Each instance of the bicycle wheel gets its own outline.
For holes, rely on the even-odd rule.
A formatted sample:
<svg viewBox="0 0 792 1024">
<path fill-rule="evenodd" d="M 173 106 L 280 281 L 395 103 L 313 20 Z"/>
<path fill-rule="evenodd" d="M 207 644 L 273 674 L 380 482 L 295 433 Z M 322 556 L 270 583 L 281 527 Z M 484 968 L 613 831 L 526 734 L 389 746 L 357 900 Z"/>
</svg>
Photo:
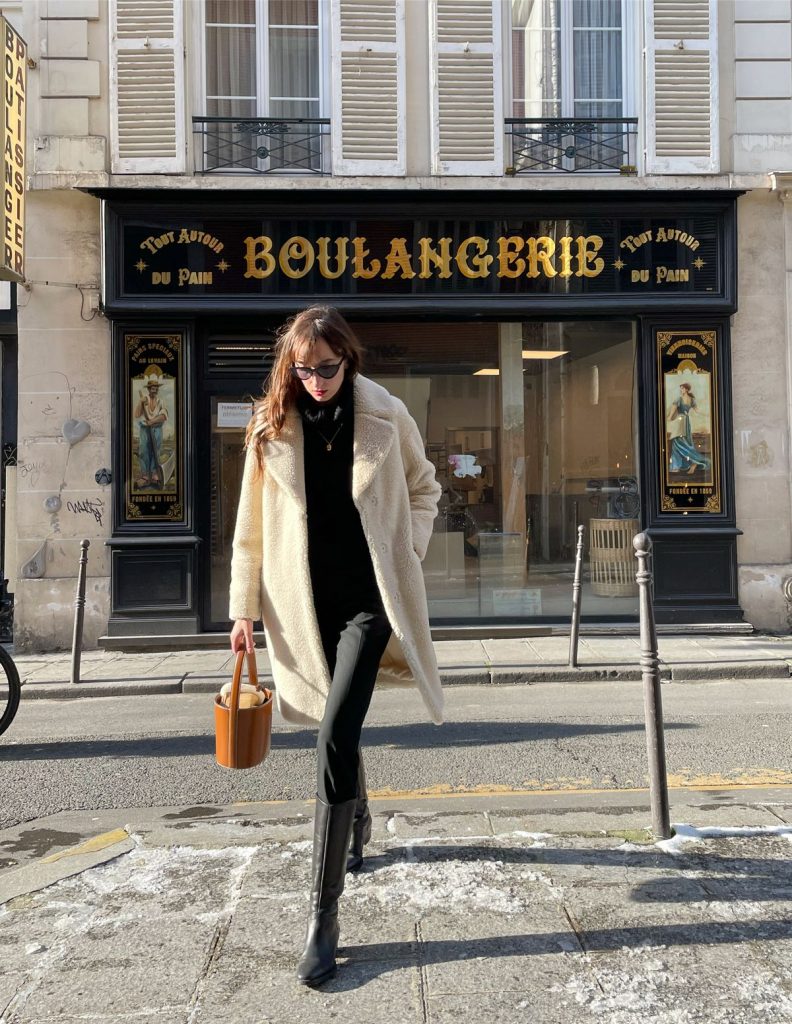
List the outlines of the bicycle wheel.
<svg viewBox="0 0 792 1024">
<path fill-rule="evenodd" d="M 18 671 L 12 657 L 4 648 L 0 646 L 0 736 L 4 733 L 11 724 L 18 710 L 21 693 L 21 685 Z"/>
</svg>

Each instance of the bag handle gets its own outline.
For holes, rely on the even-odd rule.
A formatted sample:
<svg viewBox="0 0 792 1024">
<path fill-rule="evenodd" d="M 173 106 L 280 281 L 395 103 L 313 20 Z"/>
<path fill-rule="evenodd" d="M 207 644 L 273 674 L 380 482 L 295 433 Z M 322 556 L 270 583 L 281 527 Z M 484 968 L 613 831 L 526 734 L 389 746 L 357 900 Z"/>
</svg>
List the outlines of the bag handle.
<svg viewBox="0 0 792 1024">
<path fill-rule="evenodd" d="M 258 682 L 255 652 L 248 652 L 241 650 L 237 652 L 232 681 L 232 687 L 229 699 L 229 750 L 233 752 L 235 757 L 236 748 L 239 702 L 243 662 L 247 659 L 247 671 L 250 682 L 258 688 Z"/>
</svg>

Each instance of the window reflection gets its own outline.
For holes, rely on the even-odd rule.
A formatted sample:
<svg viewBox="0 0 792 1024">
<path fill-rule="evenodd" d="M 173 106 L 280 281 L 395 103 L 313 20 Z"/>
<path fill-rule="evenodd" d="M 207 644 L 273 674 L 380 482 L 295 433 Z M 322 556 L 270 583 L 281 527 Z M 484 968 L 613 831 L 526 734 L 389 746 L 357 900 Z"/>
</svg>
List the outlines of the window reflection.
<svg viewBox="0 0 792 1024">
<path fill-rule="evenodd" d="M 418 423 L 444 493 L 424 566 L 431 617 L 437 622 L 565 618 L 569 613 L 577 526 L 587 527 L 584 615 L 595 618 L 634 614 L 637 610 L 631 539 L 640 526 L 635 437 L 635 344 L 632 323 L 560 323 L 357 325 L 368 351 L 365 372 L 404 400 Z"/>
</svg>

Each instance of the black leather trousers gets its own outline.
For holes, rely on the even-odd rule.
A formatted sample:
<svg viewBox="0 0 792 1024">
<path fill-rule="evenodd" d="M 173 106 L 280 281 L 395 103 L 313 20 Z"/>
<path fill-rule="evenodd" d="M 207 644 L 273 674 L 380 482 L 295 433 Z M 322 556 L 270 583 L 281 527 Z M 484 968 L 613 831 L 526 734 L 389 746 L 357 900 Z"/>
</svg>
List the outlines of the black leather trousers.
<svg viewBox="0 0 792 1024">
<path fill-rule="evenodd" d="M 363 723 L 369 707 L 381 658 L 392 632 L 390 624 L 379 600 L 345 601 L 337 595 L 334 608 L 328 603 L 316 607 L 321 638 L 331 677 L 331 686 L 317 739 L 317 795 L 328 804 L 342 803 L 357 796 L 358 751 Z"/>
</svg>

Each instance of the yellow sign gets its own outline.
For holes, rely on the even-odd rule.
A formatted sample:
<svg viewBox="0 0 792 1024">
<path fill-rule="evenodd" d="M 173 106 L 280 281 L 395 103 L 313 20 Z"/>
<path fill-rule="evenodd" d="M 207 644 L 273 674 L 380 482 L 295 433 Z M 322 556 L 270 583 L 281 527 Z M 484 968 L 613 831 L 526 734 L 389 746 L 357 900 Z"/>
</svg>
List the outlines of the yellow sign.
<svg viewBox="0 0 792 1024">
<path fill-rule="evenodd" d="M 26 95 L 27 48 L 25 43 L 5 18 L 0 18 L 0 32 L 3 42 L 3 233 L 0 249 L 0 280 L 24 281 L 24 220 L 26 131 L 25 127 Z"/>
</svg>

